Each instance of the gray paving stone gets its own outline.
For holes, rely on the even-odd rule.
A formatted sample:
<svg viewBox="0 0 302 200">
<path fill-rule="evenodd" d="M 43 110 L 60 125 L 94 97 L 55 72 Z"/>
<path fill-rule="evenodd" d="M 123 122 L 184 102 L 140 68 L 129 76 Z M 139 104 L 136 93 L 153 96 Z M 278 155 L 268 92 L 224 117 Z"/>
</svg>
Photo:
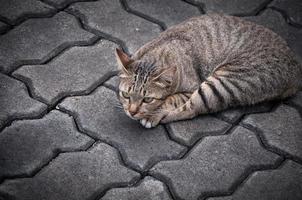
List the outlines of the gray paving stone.
<svg viewBox="0 0 302 200">
<path fill-rule="evenodd" d="M 254 1 L 248 0 L 191 0 L 196 3 L 200 3 L 204 6 L 204 10 L 207 12 L 217 12 L 235 15 L 241 15 L 254 14 L 263 4 L 267 2 L 266 0 L 252 0 Z"/>
<path fill-rule="evenodd" d="M 227 110 L 217 113 L 217 116 L 228 122 L 233 123 L 234 123 L 239 120 L 242 116 L 246 114 L 259 113 L 267 112 L 271 110 L 273 105 L 273 104 L 269 102 L 265 102 L 253 106 L 249 106 L 236 108 L 227 109 Z"/>
<path fill-rule="evenodd" d="M 130 52 L 133 53 L 137 49 L 148 41 L 156 37 L 160 32 L 159 26 L 130 13 L 126 12 L 122 7 L 119 0 L 102 0 L 104 1 L 90 2 L 84 2 L 76 3 L 71 6 L 69 10 L 73 12 L 79 13 L 84 16 L 89 26 L 104 33 L 108 34 L 121 40 L 125 42 Z"/>
<path fill-rule="evenodd" d="M 232 196 L 226 197 L 214 198 L 210 198 L 207 200 L 297 200 L 302 199 L 302 169 L 301 165 L 291 161 L 287 161 L 282 167 L 276 170 L 262 171 L 258 171 L 252 174 L 252 175 L 248 180 L 244 182 L 243 186 L 238 189 Z"/>
<path fill-rule="evenodd" d="M 179 23 L 191 17 L 200 15 L 200 13 L 197 7 L 191 5 L 180 0 L 155 0 L 151 1 L 145 0 L 127 0 L 129 7 L 135 10 L 152 17 L 158 20 L 163 22 L 168 26 L 174 25 Z"/>
<path fill-rule="evenodd" d="M 27 90 L 24 84 L 18 81 L 0 73 L 0 129 L 10 120 L 19 119 L 25 117 L 35 117 L 39 115 L 48 108 L 46 105 L 29 97 Z"/>
<path fill-rule="evenodd" d="M 142 180 L 138 186 L 127 188 L 114 188 L 108 191 L 104 197 L 99 200 L 172 200 L 171 196 L 169 194 L 165 185 L 161 182 L 153 178 L 148 176 Z"/>
<path fill-rule="evenodd" d="M 35 17 L 49 15 L 54 13 L 55 9 L 48 5 L 43 3 L 43 2 L 35 0 L 0 0 L 0 15 L 9 21 L 9 23 L 14 24 L 28 17 Z"/>
<path fill-rule="evenodd" d="M 166 159 L 171 159 L 177 157 L 187 149 L 174 142 L 169 140 L 162 126 L 152 129 L 146 129 L 139 124 L 138 122 L 131 119 L 120 109 L 115 106 L 119 104 L 115 93 L 107 88 L 101 87 L 92 94 L 88 96 L 76 97 L 71 97 L 64 100 L 59 106 L 60 109 L 68 110 L 74 113 L 77 117 L 78 124 L 85 130 L 89 131 L 92 136 L 108 142 L 118 147 L 124 158 L 127 163 L 140 170 L 143 170 L 158 161 Z"/>
<path fill-rule="evenodd" d="M 69 116 L 58 111 L 52 111 L 41 119 L 16 121 L 10 126 L 4 129 L 0 136 L 0 158 L 1 162 L 0 169 L 0 180 L 4 177 L 9 177 L 19 175 L 29 175 L 51 159 L 59 151 L 66 151 L 81 150 L 87 148 L 93 141 L 92 139 L 78 132 L 73 121 L 72 117 Z"/>
<path fill-rule="evenodd" d="M 272 7 L 285 11 L 286 15 L 289 17 L 292 22 L 302 25 L 302 1 L 298 0 L 275 0 L 269 5 Z"/>
<path fill-rule="evenodd" d="M 259 143 L 255 135 L 250 131 L 241 127 L 237 127 L 230 135 L 207 137 L 197 144 L 193 149 L 184 159 L 171 161 L 163 161 L 155 165 L 150 171 L 151 174 L 157 177 L 161 180 L 165 180 L 174 193 L 179 198 L 189 200 L 194 200 L 203 195 L 210 192 L 212 193 L 217 192 L 222 193 L 229 192 L 230 188 L 246 174 L 250 170 L 258 166 L 269 166 L 275 164 L 278 159 L 278 156 L 264 149 Z"/>
<path fill-rule="evenodd" d="M 61 12 L 50 18 L 30 19 L 0 37 L 0 71 L 8 72 L 13 70 L 16 66 L 21 64 L 42 62 L 48 57 L 55 54 L 58 51 L 71 44 L 78 44 L 86 42 L 94 38 L 94 35 L 81 29 L 78 23 L 74 17 L 68 14 Z"/>
<path fill-rule="evenodd" d="M 94 198 L 109 188 L 115 186 L 125 186 L 131 182 L 139 178 L 139 174 L 123 166 L 120 161 L 117 150 L 108 145 L 100 142 L 87 152 L 79 152 L 65 153 L 61 154 L 33 178 L 25 178 L 5 181 L 0 187 L 0 192 L 4 193 L 9 196 L 17 200 L 31 200 L 35 199 L 52 200 L 81 200 Z"/>
<path fill-rule="evenodd" d="M 44 65 L 39 65 L 23 66 L 12 74 L 22 79 L 28 80 L 33 89 L 33 94 L 48 104 L 52 104 L 62 97 L 67 95 L 81 93 L 79 92 L 84 92 L 96 84 L 108 77 L 115 70 L 117 70 L 115 56 L 114 52 L 117 45 L 108 41 L 103 40 L 93 46 L 81 47 L 73 47 L 57 57 L 50 62 Z"/>
<path fill-rule="evenodd" d="M 231 124 L 229 124 L 214 117 L 209 115 L 204 115 L 206 116 L 200 116 L 191 120 L 187 120 L 183 121 L 173 122 L 167 125 L 170 133 L 171 137 L 180 142 L 184 144 L 189 146 L 193 145 L 196 141 L 203 137 L 211 135 L 221 135 L 225 133 L 231 126 Z"/>
<path fill-rule="evenodd" d="M 274 112 L 262 114 L 253 114 L 247 117 L 242 123 L 255 127 L 263 132 L 264 137 L 268 144 L 268 145 L 272 146 L 299 158 L 302 159 L 302 119 L 297 110 L 291 107 L 284 105 L 280 105 Z"/>
<path fill-rule="evenodd" d="M 294 27 L 289 25 L 285 20 L 280 13 L 271 9 L 266 9 L 261 15 L 250 17 L 245 17 L 245 19 L 249 20 L 269 28 L 280 35 L 286 40 L 289 45 L 293 50 L 299 57 L 300 61 L 302 61 L 302 40 L 300 39 L 302 36 L 302 29 L 298 29 Z"/>
</svg>

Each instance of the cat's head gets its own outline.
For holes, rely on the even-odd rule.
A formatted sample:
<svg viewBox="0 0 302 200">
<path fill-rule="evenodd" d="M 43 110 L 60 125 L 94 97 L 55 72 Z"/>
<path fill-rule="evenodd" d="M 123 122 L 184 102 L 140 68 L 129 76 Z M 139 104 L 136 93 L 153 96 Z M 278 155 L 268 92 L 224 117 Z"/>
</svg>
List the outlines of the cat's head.
<svg viewBox="0 0 302 200">
<path fill-rule="evenodd" d="M 119 89 L 119 98 L 122 105 L 127 115 L 133 119 L 140 119 L 148 117 L 157 112 L 160 112 L 159 108 L 167 97 L 171 94 L 175 85 L 175 76 L 176 68 L 165 68 L 159 65 L 159 63 L 154 60 L 147 59 L 133 60 L 125 53 L 121 49 L 116 49 L 116 56 L 119 68 L 119 76 L 120 80 Z"/>
</svg>

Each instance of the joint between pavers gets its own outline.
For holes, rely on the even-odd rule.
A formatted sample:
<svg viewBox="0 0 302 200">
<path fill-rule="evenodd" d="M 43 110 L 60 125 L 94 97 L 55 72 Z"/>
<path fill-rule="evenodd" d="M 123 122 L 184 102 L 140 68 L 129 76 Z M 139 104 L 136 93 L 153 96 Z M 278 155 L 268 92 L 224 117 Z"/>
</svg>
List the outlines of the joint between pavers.
<svg viewBox="0 0 302 200">
<path fill-rule="evenodd" d="M 123 9 L 127 12 L 136 16 L 144 19 L 159 26 L 162 31 L 166 30 L 167 28 L 166 24 L 163 22 L 159 20 L 147 15 L 143 13 L 133 9 L 128 5 L 127 0 L 120 0 L 120 4 L 121 3 Z"/>
<path fill-rule="evenodd" d="M 68 97 L 81 96 L 86 96 L 90 95 L 100 87 L 102 87 L 103 83 L 110 79 L 112 77 L 116 75 L 117 71 L 111 71 L 103 76 L 100 80 L 87 89 L 81 92 L 78 92 L 75 94 L 68 93 L 68 94 L 61 97 L 54 102 L 50 104 L 46 102 L 44 100 L 32 93 L 32 85 L 30 85 L 30 80 L 24 81 L 26 80 L 22 80 L 19 76 L 17 77 L 12 77 L 15 79 L 22 82 L 24 84 L 28 91 L 28 93 L 31 98 L 44 104 L 48 107 L 40 113 L 36 115 L 28 116 L 23 116 L 25 115 L 16 118 L 12 118 L 12 117 L 4 122 L 4 126 L 0 129 L 0 133 L 7 127 L 9 127 L 14 121 L 27 120 L 36 119 L 40 119 L 53 110 L 66 98 Z M 62 111 L 61 107 L 60 109 L 56 109 Z"/>
<path fill-rule="evenodd" d="M 233 184 L 229 189 L 227 192 L 221 192 L 217 191 L 207 192 L 199 196 L 198 200 L 206 200 L 207 198 L 214 197 L 219 197 L 230 196 L 234 194 L 239 188 L 243 186 L 246 182 L 254 173 L 258 172 L 274 170 L 281 168 L 286 162 L 286 159 L 279 157 L 274 164 L 270 165 L 263 165 L 255 166 L 251 166 L 243 172 L 242 176 L 239 177 Z"/>
<path fill-rule="evenodd" d="M 43 163 L 30 173 L 18 174 L 20 175 L 7 176 L 1 179 L 0 180 L 0 185 L 4 182 L 8 180 L 13 180 L 23 178 L 31 178 L 35 177 L 38 174 L 46 167 L 52 162 L 60 155 L 66 153 L 72 153 L 83 152 L 87 151 L 92 147 L 93 147 L 96 142 L 97 141 L 91 140 L 92 141 L 88 142 L 86 147 L 75 148 L 74 150 L 66 149 L 56 149 L 52 150 L 52 154 L 53 154 L 50 159 L 45 159 L 44 163 Z"/>
<path fill-rule="evenodd" d="M 11 69 L 5 72 L 6 74 L 10 75 L 20 68 L 24 65 L 41 65 L 46 64 L 56 57 L 70 48 L 77 46 L 88 46 L 92 45 L 101 38 L 95 35 L 93 37 L 86 41 L 66 42 L 63 43 L 54 49 L 50 52 L 44 57 L 40 59 L 22 60 L 17 61 L 11 65 Z"/>
<path fill-rule="evenodd" d="M 259 142 L 262 147 L 263 148 L 272 153 L 276 154 L 281 157 L 292 160 L 302 165 L 302 160 L 296 156 L 294 156 L 289 153 L 288 153 L 277 147 L 275 147 L 269 144 L 264 135 L 262 130 L 249 124 L 243 123 L 243 122 L 238 125 L 242 127 L 243 127 L 253 132 L 256 136 Z"/>
<path fill-rule="evenodd" d="M 206 14 L 205 9 L 204 10 L 205 5 L 204 4 L 200 2 L 201 3 L 190 1 L 192 0 L 180 0 L 182 1 L 193 6 L 197 7 L 199 11 L 202 15 L 205 14 Z"/>
<path fill-rule="evenodd" d="M 67 8 L 62 12 L 65 12 L 75 17 L 80 25 L 83 30 L 84 28 L 84 30 L 100 37 L 103 39 L 110 41 L 116 44 L 123 49 L 126 53 L 130 54 L 130 53 L 127 46 L 126 46 L 125 42 L 118 38 L 114 37 L 109 34 L 102 32 L 89 26 L 88 20 L 87 20 L 86 16 L 81 13 L 78 11 Z"/>
</svg>

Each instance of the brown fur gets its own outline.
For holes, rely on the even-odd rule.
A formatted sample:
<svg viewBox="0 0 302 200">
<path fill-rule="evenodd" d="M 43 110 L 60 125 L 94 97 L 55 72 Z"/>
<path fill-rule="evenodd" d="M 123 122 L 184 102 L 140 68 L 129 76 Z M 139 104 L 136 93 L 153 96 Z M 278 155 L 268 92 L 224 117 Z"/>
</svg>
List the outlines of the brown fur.
<svg viewBox="0 0 302 200">
<path fill-rule="evenodd" d="M 165 123 L 194 117 L 199 114 L 219 111 L 230 107 L 242 105 L 249 105 L 268 100 L 287 97 L 294 94 L 301 86 L 302 74 L 302 68 L 295 59 L 293 54 L 283 39 L 275 33 L 265 27 L 231 16 L 215 14 L 192 18 L 161 33 L 159 37 L 141 47 L 130 59 L 123 51 L 117 49 L 117 58 L 121 69 L 120 100 L 127 114 L 134 119 L 140 120 L 143 125 L 148 128 L 156 126 L 160 122 Z M 128 98 L 123 97 L 127 93 Z"/>
</svg>

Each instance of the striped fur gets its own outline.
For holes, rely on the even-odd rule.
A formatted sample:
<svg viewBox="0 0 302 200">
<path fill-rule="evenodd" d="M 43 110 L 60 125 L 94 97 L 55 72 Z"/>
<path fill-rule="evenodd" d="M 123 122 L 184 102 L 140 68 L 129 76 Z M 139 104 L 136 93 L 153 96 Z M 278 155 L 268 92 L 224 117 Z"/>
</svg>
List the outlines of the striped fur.
<svg viewBox="0 0 302 200">
<path fill-rule="evenodd" d="M 267 28 L 235 17 L 219 14 L 210 14 L 192 18 L 178 25 L 173 26 L 139 49 L 131 58 L 132 62 L 127 66 L 130 72 L 127 78 L 121 78 L 120 91 L 132 84 L 134 88 L 141 88 L 135 92 L 130 92 L 133 97 L 139 95 L 141 99 L 148 95 L 154 97 L 157 101 L 149 105 L 140 104 L 138 111 L 145 114 L 140 115 L 138 119 L 143 119 L 155 126 L 160 122 L 165 123 L 194 117 L 198 114 L 216 112 L 231 107 L 249 105 L 264 101 L 291 96 L 301 87 L 302 73 L 302 67 L 295 59 L 294 55 L 282 38 Z M 121 98 L 123 104 L 126 111 L 130 104 L 135 103 Z M 153 114 L 148 116 L 148 112 Z"/>
</svg>

